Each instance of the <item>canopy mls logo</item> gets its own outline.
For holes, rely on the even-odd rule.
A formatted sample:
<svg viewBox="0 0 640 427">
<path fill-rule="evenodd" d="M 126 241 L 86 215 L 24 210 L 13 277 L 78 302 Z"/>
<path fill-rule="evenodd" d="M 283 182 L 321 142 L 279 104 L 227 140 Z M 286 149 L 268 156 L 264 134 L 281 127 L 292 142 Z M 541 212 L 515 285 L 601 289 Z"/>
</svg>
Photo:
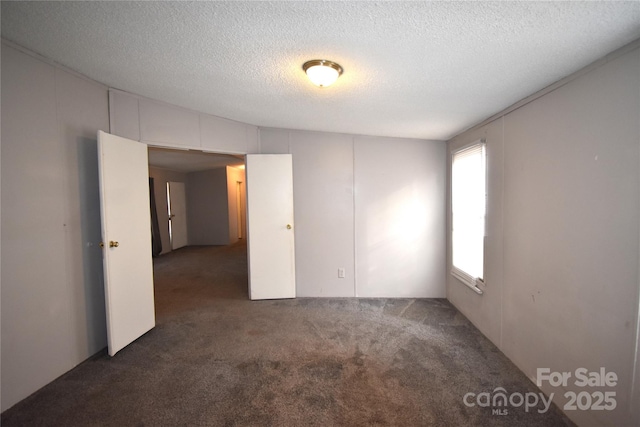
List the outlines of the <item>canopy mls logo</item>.
<svg viewBox="0 0 640 427">
<path fill-rule="evenodd" d="M 524 406 L 526 412 L 528 413 L 531 409 L 536 408 L 538 413 L 545 413 L 549 410 L 553 397 L 553 393 L 547 398 L 542 392 L 538 393 L 533 392 L 521 393 L 517 392 L 507 395 L 506 389 L 502 387 L 497 387 L 492 393 L 484 392 L 476 394 L 471 392 L 465 394 L 463 398 L 464 404 L 469 407 L 479 406 L 484 408 L 491 407 L 493 415 L 508 415 L 508 407 L 519 407 Z M 538 407 L 541 402 L 543 407 Z"/>
<path fill-rule="evenodd" d="M 591 388 L 581 392 L 568 391 L 563 395 L 567 400 L 562 408 L 566 411 L 575 410 L 612 410 L 617 407 L 616 392 L 611 390 L 602 390 L 602 388 L 611 388 L 617 385 L 618 378 L 616 372 L 607 372 L 603 366 L 599 371 L 590 371 L 585 368 L 579 368 L 572 372 L 560 372 L 552 371 L 548 368 L 538 368 L 536 374 L 536 383 L 539 388 L 546 384 L 552 387 L 566 387 L 570 385 L 582 388 Z M 491 408 L 492 415 L 509 415 L 509 408 L 518 408 L 523 407 L 526 414 L 535 409 L 540 414 L 546 413 L 549 409 L 556 393 L 550 393 L 548 397 L 543 392 L 528 392 L 524 393 L 516 392 L 508 394 L 505 388 L 497 387 L 492 392 L 466 393 L 463 398 L 463 403 L 468 407 L 474 407 Z M 593 392 L 592 388 L 599 388 Z"/>
</svg>

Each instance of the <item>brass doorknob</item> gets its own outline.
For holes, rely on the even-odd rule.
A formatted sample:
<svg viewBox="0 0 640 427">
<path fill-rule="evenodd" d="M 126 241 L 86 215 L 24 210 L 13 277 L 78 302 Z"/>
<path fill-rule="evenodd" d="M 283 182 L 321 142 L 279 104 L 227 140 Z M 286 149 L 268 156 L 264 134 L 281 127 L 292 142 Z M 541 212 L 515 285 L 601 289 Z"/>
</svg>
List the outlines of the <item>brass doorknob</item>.
<svg viewBox="0 0 640 427">
<path fill-rule="evenodd" d="M 287 224 L 286 228 L 287 226 L 287 229 L 292 229 L 292 228 L 291 224 Z"/>
<path fill-rule="evenodd" d="M 115 241 L 110 241 L 109 243 L 109 247 L 112 248 L 117 247 L 119 246 L 119 242 Z"/>
</svg>

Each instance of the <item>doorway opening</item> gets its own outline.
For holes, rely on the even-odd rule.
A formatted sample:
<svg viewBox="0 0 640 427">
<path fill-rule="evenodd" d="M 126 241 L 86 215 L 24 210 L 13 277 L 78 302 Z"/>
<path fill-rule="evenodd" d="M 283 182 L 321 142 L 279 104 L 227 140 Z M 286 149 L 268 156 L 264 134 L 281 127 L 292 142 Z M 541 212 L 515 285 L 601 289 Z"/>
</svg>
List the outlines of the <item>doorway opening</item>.
<svg viewBox="0 0 640 427">
<path fill-rule="evenodd" d="M 153 237 L 161 242 L 162 248 L 158 256 L 154 257 L 154 281 L 157 321 L 162 323 L 164 315 L 175 314 L 176 310 L 196 309 L 216 294 L 219 298 L 248 298 L 248 284 L 246 234 L 246 198 L 244 168 L 244 156 L 149 147 L 149 176 L 153 181 L 158 236 Z"/>
<path fill-rule="evenodd" d="M 171 218 L 172 217 L 171 206 L 171 195 L 170 182 L 166 182 L 166 194 L 167 204 L 168 224 L 169 244 L 173 249 L 173 230 Z"/>
<path fill-rule="evenodd" d="M 188 242 L 187 225 L 188 220 L 187 215 L 186 182 L 176 182 L 170 181 L 166 183 L 168 223 L 169 241 L 169 247 L 174 250 L 187 246 Z"/>
</svg>

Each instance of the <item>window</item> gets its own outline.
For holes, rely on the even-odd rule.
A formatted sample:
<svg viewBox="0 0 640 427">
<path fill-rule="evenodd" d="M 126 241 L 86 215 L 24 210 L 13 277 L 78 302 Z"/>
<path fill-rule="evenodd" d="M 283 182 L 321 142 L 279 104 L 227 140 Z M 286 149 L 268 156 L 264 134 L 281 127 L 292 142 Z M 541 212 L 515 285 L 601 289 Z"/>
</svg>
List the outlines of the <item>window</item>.
<svg viewBox="0 0 640 427">
<path fill-rule="evenodd" d="M 479 294 L 483 292 L 476 286 L 484 279 L 484 246 L 486 203 L 486 150 L 484 141 L 479 141 L 453 153 L 452 164 L 452 187 L 451 191 L 452 209 L 452 274 Z"/>
</svg>

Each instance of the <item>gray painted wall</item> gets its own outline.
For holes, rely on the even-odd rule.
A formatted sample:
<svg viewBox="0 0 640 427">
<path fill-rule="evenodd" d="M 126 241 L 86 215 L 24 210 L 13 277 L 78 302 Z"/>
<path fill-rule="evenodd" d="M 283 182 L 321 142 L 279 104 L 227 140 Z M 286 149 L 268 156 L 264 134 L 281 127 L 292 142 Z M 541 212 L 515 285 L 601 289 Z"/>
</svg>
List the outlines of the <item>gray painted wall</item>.
<svg viewBox="0 0 640 427">
<path fill-rule="evenodd" d="M 601 389 L 616 392 L 617 408 L 613 411 L 565 411 L 579 425 L 636 425 L 640 422 L 638 396 L 630 396 L 635 373 L 635 391 L 640 385 L 634 366 L 638 361 L 636 351 L 638 318 L 640 209 L 640 51 L 636 49 L 595 69 L 481 128 L 462 134 L 448 143 L 451 150 L 482 137 L 487 141 L 489 180 L 485 293 L 480 297 L 448 274 L 447 297 L 535 382 L 537 368 L 549 368 L 553 371 L 572 372 L 582 367 L 594 372 L 602 367 L 617 374 L 619 381 L 617 387 Z M 566 403 L 565 391 L 594 391 L 574 386 L 574 375 L 566 388 L 543 385 L 543 392 L 553 393 L 560 408 Z"/>
<path fill-rule="evenodd" d="M 187 182 L 187 174 L 180 172 L 170 170 L 156 167 L 149 167 L 149 176 L 154 178 L 154 191 L 155 195 L 157 212 L 162 244 L 162 255 L 172 251 L 169 235 L 169 223 L 167 197 L 167 182 Z"/>
<path fill-rule="evenodd" d="M 210 170 L 188 173 L 187 178 L 187 208 L 189 245 L 226 245 L 230 243 L 229 214 L 227 187 L 227 173 L 226 166 Z"/>
<path fill-rule="evenodd" d="M 2 48 L 2 215 L 1 306 L 2 344 L 1 357 L 2 361 L 1 410 L 6 409 L 72 368 L 106 346 L 106 332 L 101 250 L 98 245 L 101 239 L 99 208 L 96 134 L 98 130 L 109 131 L 107 88 L 39 60 L 3 43 Z"/>
<path fill-rule="evenodd" d="M 296 271 L 297 295 L 303 297 L 320 296 L 343 297 L 445 297 L 445 184 L 446 146 L 443 142 L 394 138 L 363 137 L 340 134 L 272 129 L 260 129 L 260 145 L 262 154 L 293 153 L 294 201 L 296 228 Z M 338 278 L 338 268 L 345 268 L 345 278 Z"/>
</svg>

